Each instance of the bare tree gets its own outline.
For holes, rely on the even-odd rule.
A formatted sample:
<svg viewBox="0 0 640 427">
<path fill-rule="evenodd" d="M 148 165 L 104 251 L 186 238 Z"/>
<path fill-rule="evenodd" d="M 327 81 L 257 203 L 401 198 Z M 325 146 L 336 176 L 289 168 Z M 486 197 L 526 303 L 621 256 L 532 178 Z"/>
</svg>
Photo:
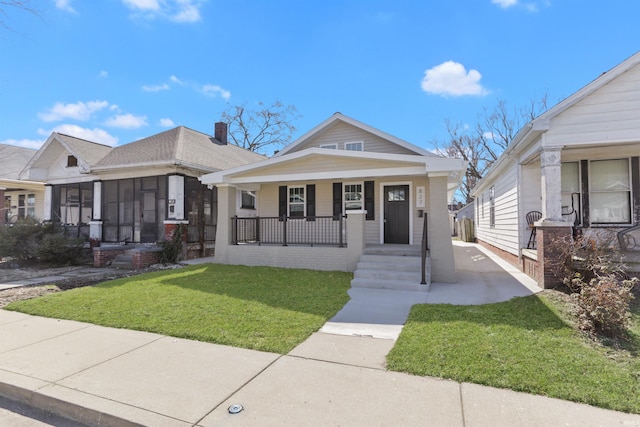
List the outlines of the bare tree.
<svg viewBox="0 0 640 427">
<path fill-rule="evenodd" d="M 433 142 L 437 152 L 445 157 L 454 158 L 461 158 L 468 162 L 467 171 L 458 192 L 466 204 L 472 201 L 471 192 L 477 183 L 512 141 L 522 127 L 547 109 L 547 96 L 546 94 L 538 100 L 533 100 L 522 108 L 509 108 L 505 100 L 500 100 L 492 110 L 485 108 L 479 116 L 479 120 L 475 128 L 465 127 L 458 123 L 453 124 L 449 119 L 445 121 L 449 139 L 443 143 L 437 141 Z"/>
<path fill-rule="evenodd" d="M 282 104 L 279 100 L 268 106 L 259 102 L 257 110 L 249 110 L 245 104 L 228 107 L 226 111 L 222 113 L 221 120 L 228 124 L 230 138 L 234 145 L 256 152 L 263 152 L 268 148 L 279 148 L 291 142 L 292 136 L 296 129 L 292 122 L 300 117 L 295 106 Z"/>
<path fill-rule="evenodd" d="M 16 9 L 23 10 L 37 16 L 41 12 L 35 8 L 31 6 L 33 2 L 32 0 L 0 0 L 0 26 L 8 30 L 11 30 L 11 28 L 6 22 L 9 17 L 9 10 L 14 10 Z"/>
</svg>

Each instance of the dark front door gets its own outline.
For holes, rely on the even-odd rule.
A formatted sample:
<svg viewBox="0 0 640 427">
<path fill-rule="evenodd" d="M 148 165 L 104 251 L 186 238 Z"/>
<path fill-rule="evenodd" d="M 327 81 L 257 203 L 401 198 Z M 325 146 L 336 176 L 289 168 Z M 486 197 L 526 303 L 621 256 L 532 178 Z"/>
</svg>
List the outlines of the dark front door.
<svg viewBox="0 0 640 427">
<path fill-rule="evenodd" d="M 149 243 L 157 241 L 157 231 L 158 227 L 157 223 L 156 206 L 156 191 L 142 191 L 141 228 L 141 232 L 140 239 L 141 243 Z"/>
<path fill-rule="evenodd" d="M 409 244 L 409 185 L 398 185 L 396 186 L 384 186 L 384 243 Z"/>
</svg>

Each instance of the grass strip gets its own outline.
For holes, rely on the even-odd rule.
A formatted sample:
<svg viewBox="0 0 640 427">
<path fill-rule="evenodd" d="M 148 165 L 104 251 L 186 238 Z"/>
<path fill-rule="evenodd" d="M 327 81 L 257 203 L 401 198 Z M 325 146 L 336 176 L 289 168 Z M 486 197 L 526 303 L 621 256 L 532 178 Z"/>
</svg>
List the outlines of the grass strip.
<svg viewBox="0 0 640 427">
<path fill-rule="evenodd" d="M 614 352 L 591 343 L 571 326 L 551 300 L 544 297 L 530 296 L 501 303 L 478 306 L 414 305 L 402 334 L 387 359 L 389 369 L 424 376 L 432 376 L 543 395 L 625 412 L 640 413 L 640 323 L 636 314 L 628 350 Z"/>
<path fill-rule="evenodd" d="M 115 280 L 90 287 L 79 288 L 34 299 L 11 303 L 6 309 L 42 316 L 86 322 L 105 326 L 138 330 L 201 341 L 285 354 L 302 342 L 338 312 L 349 299 L 347 292 L 352 277 L 350 273 L 208 264 L 144 274 Z"/>
</svg>

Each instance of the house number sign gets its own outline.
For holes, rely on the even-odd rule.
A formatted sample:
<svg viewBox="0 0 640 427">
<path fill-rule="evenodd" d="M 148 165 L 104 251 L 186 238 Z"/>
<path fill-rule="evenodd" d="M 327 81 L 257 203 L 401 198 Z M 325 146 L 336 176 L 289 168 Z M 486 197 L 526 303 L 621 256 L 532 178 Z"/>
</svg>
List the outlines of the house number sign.
<svg viewBox="0 0 640 427">
<path fill-rule="evenodd" d="M 416 207 L 420 208 L 424 208 L 425 206 L 425 186 L 417 186 L 416 189 Z"/>
</svg>

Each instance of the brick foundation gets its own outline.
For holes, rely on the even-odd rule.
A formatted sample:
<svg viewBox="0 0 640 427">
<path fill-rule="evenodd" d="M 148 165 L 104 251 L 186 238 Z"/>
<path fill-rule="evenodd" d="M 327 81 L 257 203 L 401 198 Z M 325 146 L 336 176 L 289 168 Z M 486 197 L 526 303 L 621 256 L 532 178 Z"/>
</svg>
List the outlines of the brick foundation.
<svg viewBox="0 0 640 427">
<path fill-rule="evenodd" d="M 118 255 L 124 254 L 126 249 L 123 247 L 94 247 L 93 249 L 94 267 L 100 267 L 98 268 L 106 267 L 115 260 Z"/>
<path fill-rule="evenodd" d="M 551 263 L 557 258 L 558 254 L 553 251 L 551 243 L 558 239 L 564 239 L 572 236 L 572 227 L 564 225 L 551 225 L 547 226 L 543 225 L 537 227 L 536 238 L 538 265 L 537 277 L 538 285 L 543 288 L 552 288 L 562 283 L 561 278 L 557 278 L 553 273 L 551 267 Z"/>
<path fill-rule="evenodd" d="M 147 249 L 136 250 L 132 255 L 132 267 L 135 269 L 142 269 L 154 264 L 160 263 L 161 253 L 162 252 L 161 248 L 151 248 Z"/>
<path fill-rule="evenodd" d="M 522 266 L 521 265 L 518 256 L 498 248 L 487 243 L 483 241 L 478 240 L 478 244 L 483 247 L 489 250 L 515 266 L 516 266 L 522 270 Z"/>
</svg>

